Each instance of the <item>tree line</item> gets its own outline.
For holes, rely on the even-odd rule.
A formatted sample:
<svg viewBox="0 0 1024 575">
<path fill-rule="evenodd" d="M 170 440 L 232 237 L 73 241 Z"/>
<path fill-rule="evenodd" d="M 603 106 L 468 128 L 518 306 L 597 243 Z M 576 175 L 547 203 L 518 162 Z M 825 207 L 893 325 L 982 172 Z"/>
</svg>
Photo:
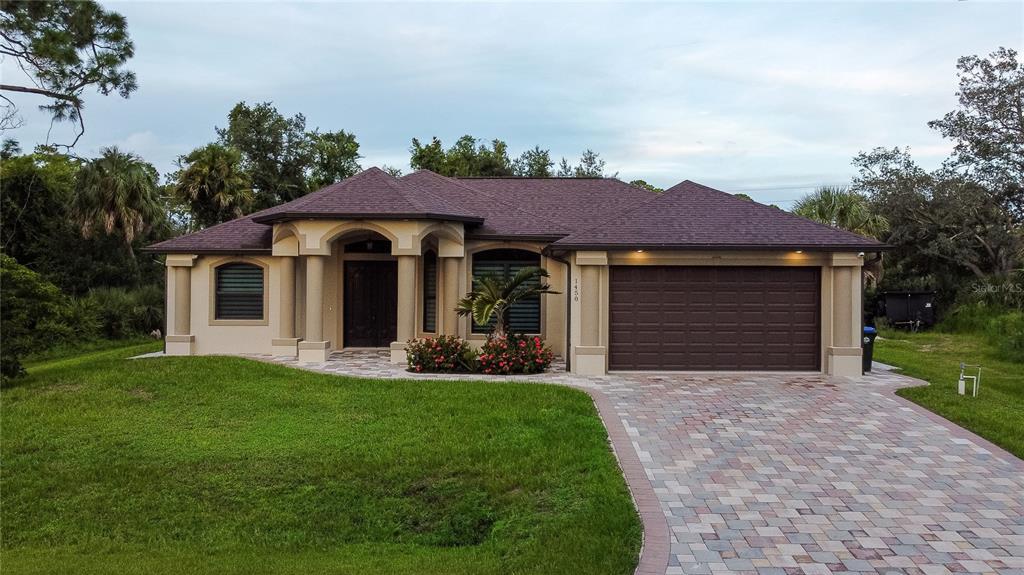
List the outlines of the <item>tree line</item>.
<svg viewBox="0 0 1024 575">
<path fill-rule="evenodd" d="M 2 325 L 14 326 L 11 309 L 30 309 L 31 302 L 11 299 L 21 293 L 46 302 L 56 292 L 77 315 L 76 321 L 108 336 L 163 325 L 159 317 L 163 268 L 158 258 L 138 251 L 142 246 L 286 202 L 357 173 L 362 156 L 356 135 L 342 129 L 328 131 L 309 127 L 302 113 L 287 117 L 272 104 L 239 102 L 227 114 L 225 127 L 215 127 L 210 141 L 179 157 L 174 171 L 161 175 L 150 163 L 132 152 L 109 147 L 93 158 L 79 158 L 73 148 L 87 126 L 83 114 L 86 89 L 126 98 L 138 88 L 138 79 L 126 66 L 135 51 L 123 17 L 90 1 L 74 2 L 5 2 L 0 5 L 0 53 L 15 60 L 32 80 L 24 85 L 0 83 L 0 131 L 15 131 L 22 123 L 10 94 L 41 96 L 54 121 L 70 121 L 78 127 L 73 141 L 23 151 L 14 139 L 5 139 L 0 153 L 0 242 L 6 284 L 29 287 L 2 290 Z M 958 106 L 929 125 L 954 144 L 954 151 L 938 170 L 920 168 L 907 147 L 881 147 L 858 154 L 852 161 L 858 173 L 847 188 L 819 190 L 796 204 L 796 214 L 878 238 L 894 249 L 869 269 L 874 289 L 937 289 L 945 305 L 981 303 L 1019 309 L 1024 303 L 1024 232 L 1024 70 L 1015 51 L 1003 47 L 986 56 L 966 56 L 958 60 Z M 588 148 L 575 163 L 563 157 L 556 163 L 548 150 L 536 145 L 514 156 L 502 139 L 483 140 L 467 134 L 447 147 L 438 137 L 411 140 L 408 165 L 450 176 L 528 177 L 608 177 L 604 158 Z M 19 316 L 35 321 L 24 333 L 41 332 L 42 312 Z M 660 192 L 641 179 L 630 183 Z M 32 287 L 36 281 L 52 286 L 55 291 Z M 13 341 L 5 327 L 6 350 Z M 399 168 L 385 167 L 392 175 L 401 175 Z"/>
</svg>

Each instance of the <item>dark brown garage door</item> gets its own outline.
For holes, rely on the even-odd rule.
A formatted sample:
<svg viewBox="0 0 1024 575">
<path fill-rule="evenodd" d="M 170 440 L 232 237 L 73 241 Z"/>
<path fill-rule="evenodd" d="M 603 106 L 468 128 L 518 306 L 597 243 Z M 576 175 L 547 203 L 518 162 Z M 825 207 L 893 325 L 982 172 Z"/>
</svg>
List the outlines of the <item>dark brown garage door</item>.
<svg viewBox="0 0 1024 575">
<path fill-rule="evenodd" d="M 610 269 L 609 369 L 616 370 L 819 370 L 820 330 L 820 296 L 819 267 L 745 267 L 617 266 Z"/>
</svg>

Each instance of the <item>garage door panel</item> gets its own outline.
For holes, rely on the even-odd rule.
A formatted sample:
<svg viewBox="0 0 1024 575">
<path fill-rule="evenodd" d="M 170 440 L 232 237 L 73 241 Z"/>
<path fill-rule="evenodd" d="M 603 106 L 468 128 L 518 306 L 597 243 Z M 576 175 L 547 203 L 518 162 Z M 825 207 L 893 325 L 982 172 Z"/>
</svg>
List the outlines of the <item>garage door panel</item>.
<svg viewBox="0 0 1024 575">
<path fill-rule="evenodd" d="M 820 362 L 820 322 L 819 269 L 810 267 L 757 267 L 613 266 L 610 275 L 609 361 L 611 369 L 712 370 L 817 370 Z"/>
</svg>

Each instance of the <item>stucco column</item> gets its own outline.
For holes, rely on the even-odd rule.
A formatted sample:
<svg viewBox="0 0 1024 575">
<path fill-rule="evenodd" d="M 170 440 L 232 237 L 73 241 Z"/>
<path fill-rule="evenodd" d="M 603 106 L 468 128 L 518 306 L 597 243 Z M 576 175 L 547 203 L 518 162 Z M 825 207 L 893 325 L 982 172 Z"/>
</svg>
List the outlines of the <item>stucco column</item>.
<svg viewBox="0 0 1024 575">
<path fill-rule="evenodd" d="M 191 284 L 192 276 L 191 271 L 197 256 L 172 254 L 167 256 L 165 263 L 168 271 L 168 291 L 167 310 L 169 318 L 167 327 L 168 333 L 165 338 L 165 354 L 170 355 L 193 355 L 195 338 L 191 331 Z"/>
<path fill-rule="evenodd" d="M 405 343 L 416 336 L 416 256 L 408 255 L 398 255 L 397 260 L 397 320 L 396 341 L 391 344 L 391 362 L 396 363 L 406 363 Z"/>
<path fill-rule="evenodd" d="M 588 265 L 580 268 L 581 282 L 581 302 L 580 319 L 581 323 L 580 344 L 584 346 L 600 346 L 599 332 L 600 318 L 600 307 L 598 297 L 599 293 L 600 271 L 598 267 Z"/>
<path fill-rule="evenodd" d="M 579 330 L 572 334 L 574 345 L 572 351 L 572 371 L 584 375 L 602 375 L 606 373 L 607 353 L 602 335 L 602 316 L 607 313 L 606 302 L 602 295 L 604 290 L 602 273 L 608 267 L 607 252 L 581 252 L 574 254 L 576 279 L 571 287 L 573 300 L 573 313 L 578 315 L 578 321 L 573 322 L 573 330 Z"/>
<path fill-rule="evenodd" d="M 329 344 L 323 337 L 323 302 L 324 272 L 326 256 L 318 255 L 306 255 L 306 310 L 305 341 L 299 342 L 298 347 L 298 355 L 299 361 L 308 362 L 323 362 L 327 359 Z"/>
<path fill-rule="evenodd" d="M 175 286 L 175 303 L 173 329 L 173 335 L 189 335 L 191 331 L 190 321 L 191 315 L 191 267 L 180 266 L 172 268 L 174 272 Z"/>
<path fill-rule="evenodd" d="M 458 317 L 455 309 L 459 299 L 459 292 L 458 288 L 459 280 L 459 258 L 441 258 L 442 268 L 442 293 L 441 302 L 442 308 L 441 317 L 442 323 L 440 333 L 448 335 L 458 335 Z"/>
<path fill-rule="evenodd" d="M 279 314 L 279 321 L 277 337 L 272 340 L 272 353 L 276 356 L 285 356 L 296 357 L 298 352 L 298 340 L 295 336 L 295 323 L 296 299 L 295 256 L 281 256 L 279 260 L 279 288 L 277 293 Z"/>
<path fill-rule="evenodd" d="M 826 351 L 827 369 L 828 375 L 853 377 L 862 375 L 861 356 L 862 358 L 861 337 L 861 267 L 842 260 L 831 268 L 825 267 L 823 271 L 831 270 L 832 278 L 831 319 L 831 344 Z M 859 258 L 852 263 L 859 263 Z"/>
</svg>

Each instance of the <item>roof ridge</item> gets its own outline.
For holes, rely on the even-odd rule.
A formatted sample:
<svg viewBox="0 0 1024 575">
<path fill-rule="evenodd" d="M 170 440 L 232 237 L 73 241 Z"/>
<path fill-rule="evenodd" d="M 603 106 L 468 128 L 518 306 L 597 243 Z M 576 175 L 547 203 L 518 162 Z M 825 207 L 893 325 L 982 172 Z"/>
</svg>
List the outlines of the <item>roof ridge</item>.
<svg viewBox="0 0 1024 575">
<path fill-rule="evenodd" d="M 787 217 L 804 221 L 834 232 L 836 231 L 852 235 L 869 240 L 878 241 L 877 238 L 871 238 L 852 231 L 826 224 L 794 213 L 775 206 L 768 205 L 752 200 L 746 200 L 736 197 L 736 195 L 687 179 L 669 189 L 674 189 L 687 184 L 712 192 L 724 195 L 736 200 L 746 202 L 750 202 L 758 206 L 768 209 L 773 209 Z"/>
<path fill-rule="evenodd" d="M 520 207 L 508 201 L 498 197 L 483 190 L 465 184 L 455 177 L 445 176 L 426 169 L 421 169 L 408 175 L 413 175 L 417 173 L 424 172 L 443 179 L 448 180 L 462 188 L 484 197 L 490 200 L 521 212 L 532 217 L 538 218 L 560 230 L 566 231 L 562 225 L 543 216 Z"/>
<path fill-rule="evenodd" d="M 616 177 L 594 176 L 518 176 L 512 175 L 510 176 L 441 176 L 456 179 L 464 180 L 483 179 L 507 179 L 511 180 L 548 179 L 575 180 L 620 180 Z M 432 170 L 420 169 L 419 171 L 430 171 Z"/>
</svg>

